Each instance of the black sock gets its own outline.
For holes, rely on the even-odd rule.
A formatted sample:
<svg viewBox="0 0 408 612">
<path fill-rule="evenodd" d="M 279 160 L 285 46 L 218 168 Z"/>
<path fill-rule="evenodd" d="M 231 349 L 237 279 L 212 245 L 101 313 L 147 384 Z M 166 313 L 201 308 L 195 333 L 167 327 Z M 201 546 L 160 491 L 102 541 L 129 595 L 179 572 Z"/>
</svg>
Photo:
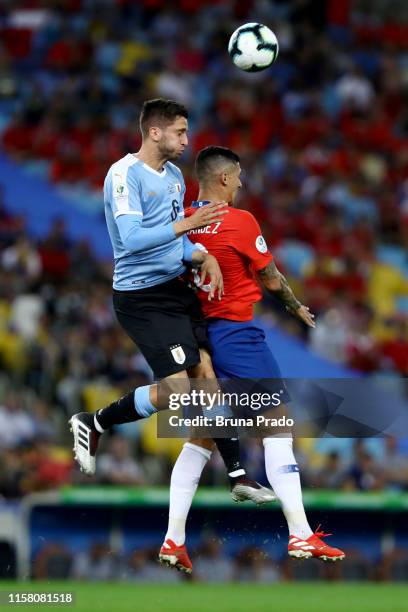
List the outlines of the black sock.
<svg viewBox="0 0 408 612">
<path fill-rule="evenodd" d="M 220 453 L 225 465 L 227 469 L 228 475 L 237 471 L 242 470 L 241 476 L 245 474 L 245 470 L 242 467 L 240 459 L 240 444 L 238 438 L 215 438 L 214 441 Z M 233 477 L 229 476 L 231 480 L 240 476 Z"/>
<path fill-rule="evenodd" d="M 106 407 L 97 411 L 96 416 L 97 421 L 104 430 L 109 429 L 115 425 L 133 422 L 143 418 L 135 409 L 134 396 L 134 390 L 133 392 L 128 393 Z"/>
</svg>

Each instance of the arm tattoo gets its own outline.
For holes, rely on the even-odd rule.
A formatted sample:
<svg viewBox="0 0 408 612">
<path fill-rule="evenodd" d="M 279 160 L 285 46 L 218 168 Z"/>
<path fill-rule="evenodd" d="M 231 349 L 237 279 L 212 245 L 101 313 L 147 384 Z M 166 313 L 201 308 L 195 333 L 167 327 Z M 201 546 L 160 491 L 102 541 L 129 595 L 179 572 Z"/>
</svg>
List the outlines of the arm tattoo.
<svg viewBox="0 0 408 612">
<path fill-rule="evenodd" d="M 288 311 L 294 313 L 300 308 L 301 304 L 296 298 L 285 277 L 277 268 L 273 260 L 270 264 L 258 272 L 258 274 L 264 286 L 278 298 L 285 306 Z M 280 282 L 280 289 L 274 289 L 268 285 L 275 283 L 278 279 Z"/>
<path fill-rule="evenodd" d="M 280 300 L 284 303 L 288 311 L 294 313 L 301 307 L 301 303 L 297 300 L 284 275 L 280 274 L 281 278 L 281 282 L 282 286 L 281 289 L 276 292 L 275 293 Z"/>
<path fill-rule="evenodd" d="M 263 283 L 267 283 L 269 281 L 274 281 L 278 279 L 280 279 L 281 274 L 278 270 L 274 261 L 271 261 L 266 267 L 258 271 L 258 274 Z"/>
</svg>

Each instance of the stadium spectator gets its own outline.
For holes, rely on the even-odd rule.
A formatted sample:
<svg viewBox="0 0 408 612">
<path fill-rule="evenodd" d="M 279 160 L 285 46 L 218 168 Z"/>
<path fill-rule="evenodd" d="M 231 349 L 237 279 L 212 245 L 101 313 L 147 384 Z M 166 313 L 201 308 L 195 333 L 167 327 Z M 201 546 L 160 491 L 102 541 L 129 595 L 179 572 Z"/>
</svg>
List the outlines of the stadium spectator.
<svg viewBox="0 0 408 612">
<path fill-rule="evenodd" d="M 41 260 L 35 247 L 25 235 L 21 235 L 14 244 L 3 251 L 1 257 L 1 266 L 8 272 L 12 272 L 18 274 L 21 278 L 22 283 L 24 287 L 37 280 L 41 274 L 42 269 Z"/>
<path fill-rule="evenodd" d="M 0 449 L 0 497 L 15 499 L 19 498 L 22 494 L 20 486 L 20 479 L 22 471 L 22 467 L 20 455 L 20 451 L 15 448 L 11 448 L 9 449 Z"/>
<path fill-rule="evenodd" d="M 383 470 L 377 463 L 372 455 L 364 448 L 364 442 L 356 439 L 354 447 L 354 456 L 350 467 L 345 476 L 343 483 L 343 489 L 348 490 L 374 491 L 382 488 L 384 484 L 384 479 Z"/>
<path fill-rule="evenodd" d="M 201 544 L 196 553 L 194 561 L 194 579 L 199 581 L 213 583 L 222 582 L 220 583 L 229 582 L 232 578 L 233 567 L 231 560 L 224 554 L 222 542 L 218 537 L 207 537 Z"/>
<path fill-rule="evenodd" d="M 255 546 L 248 546 L 240 551 L 235 560 L 235 564 L 233 576 L 233 580 L 239 582 L 244 582 L 269 583 L 278 581 L 280 577 L 279 570 L 267 557 L 266 553 L 262 549 Z"/>
<path fill-rule="evenodd" d="M 397 372 L 403 376 L 408 376 L 408 321 L 405 317 L 399 317 L 394 317 L 388 320 L 388 329 L 391 331 L 392 335 L 389 339 L 383 341 L 379 348 L 383 361 L 387 360 Z"/>
<path fill-rule="evenodd" d="M 98 476 L 102 482 L 106 484 L 137 485 L 143 484 L 144 478 L 141 469 L 134 459 L 132 458 L 128 440 L 122 436 L 116 435 L 110 440 L 108 452 L 101 455 L 99 459 L 98 470 Z"/>
<path fill-rule="evenodd" d="M 35 435 L 35 426 L 33 418 L 24 408 L 22 395 L 15 391 L 9 391 L 5 397 L 3 402 L 0 406 L 0 448 L 14 448 L 33 439 Z"/>
<path fill-rule="evenodd" d="M 394 437 L 387 436 L 384 441 L 385 443 L 384 470 L 384 478 L 387 486 L 397 490 L 406 489 L 408 488 L 408 466 L 407 455 L 399 450 L 399 440 Z"/>
<path fill-rule="evenodd" d="M 10 324 L 12 328 L 19 336 L 22 340 L 28 343 L 36 339 L 40 328 L 41 322 L 45 309 L 44 301 L 41 296 L 33 292 L 27 292 L 23 291 L 16 296 L 10 305 Z"/>
<path fill-rule="evenodd" d="M 102 542 L 94 542 L 87 551 L 82 551 L 75 556 L 71 571 L 71 577 L 76 580 L 99 581 L 105 581 L 114 580 L 117 576 L 118 560 L 106 544 Z"/>
<path fill-rule="evenodd" d="M 341 486 L 345 476 L 344 469 L 341 463 L 340 456 L 335 450 L 325 456 L 323 466 L 311 476 L 311 485 L 318 488 L 329 489 L 339 489 Z"/>
<path fill-rule="evenodd" d="M 157 563 L 157 553 L 156 549 L 142 549 L 133 552 L 128 558 L 125 558 L 123 566 L 120 573 L 120 578 L 126 580 L 137 583 L 141 582 L 158 583 L 178 583 L 182 581 L 182 576 L 179 572 L 171 571 Z"/>
<path fill-rule="evenodd" d="M 38 551 L 33 561 L 33 578 L 36 580 L 62 580 L 67 579 L 70 577 L 73 558 L 67 547 L 63 544 L 54 542 L 49 542 Z"/>
<path fill-rule="evenodd" d="M 72 459 L 67 453 L 65 449 L 52 446 L 48 440 L 38 437 L 32 442 L 21 448 L 22 471 L 20 475 L 19 485 L 21 490 L 24 495 L 30 493 L 52 489 L 56 489 L 69 482 L 72 468 Z"/>
<path fill-rule="evenodd" d="M 319 317 L 316 321 L 316 328 L 312 330 L 311 336 L 311 346 L 317 354 L 328 359 L 333 362 L 342 363 L 347 363 L 347 344 L 349 331 L 348 318 L 348 312 L 343 308 L 332 308 Z"/>
</svg>

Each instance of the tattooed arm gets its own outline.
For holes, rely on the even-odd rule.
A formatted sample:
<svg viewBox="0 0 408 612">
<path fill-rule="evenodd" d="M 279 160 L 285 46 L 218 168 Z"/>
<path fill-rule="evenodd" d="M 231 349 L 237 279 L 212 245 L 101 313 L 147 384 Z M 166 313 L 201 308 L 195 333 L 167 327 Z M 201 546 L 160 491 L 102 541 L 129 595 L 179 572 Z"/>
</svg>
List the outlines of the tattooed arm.
<svg viewBox="0 0 408 612">
<path fill-rule="evenodd" d="M 288 311 L 302 320 L 310 327 L 315 327 L 314 317 L 306 306 L 302 305 L 300 301 L 296 298 L 285 277 L 277 268 L 275 263 L 272 261 L 264 268 L 258 271 L 258 276 L 263 286 L 283 303 Z"/>
</svg>

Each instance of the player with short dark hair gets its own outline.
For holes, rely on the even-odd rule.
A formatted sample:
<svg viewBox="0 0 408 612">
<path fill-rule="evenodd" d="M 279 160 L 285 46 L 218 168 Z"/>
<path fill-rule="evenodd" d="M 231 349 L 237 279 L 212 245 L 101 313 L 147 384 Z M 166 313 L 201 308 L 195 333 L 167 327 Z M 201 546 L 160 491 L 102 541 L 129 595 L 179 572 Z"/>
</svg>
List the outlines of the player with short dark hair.
<svg viewBox="0 0 408 612">
<path fill-rule="evenodd" d="M 164 129 L 175 122 L 179 117 L 188 120 L 188 112 L 185 106 L 175 101 L 158 98 L 145 101 L 142 107 L 139 120 L 140 130 L 144 139 L 148 138 L 150 128 L 157 126 L 162 129 Z"/>
<path fill-rule="evenodd" d="M 266 385 L 281 379 L 280 369 L 265 339 L 265 333 L 253 320 L 253 307 L 262 297 L 261 285 L 284 304 L 287 310 L 310 327 L 315 327 L 314 318 L 308 308 L 298 301 L 283 274 L 277 269 L 257 221 L 250 212 L 233 207 L 233 201 L 241 185 L 240 175 L 241 171 L 239 156 L 225 147 L 211 146 L 199 152 L 196 161 L 196 172 L 199 179 L 199 197 L 186 212 L 186 216 L 193 217 L 213 200 L 222 199 L 230 203 L 230 213 L 222 223 L 215 221 L 207 230 L 193 229 L 189 232 L 189 240 L 200 242 L 216 256 L 220 264 L 224 279 L 225 295 L 220 302 L 207 302 L 204 284 L 199 287 L 198 292 L 208 324 L 208 334 L 212 349 L 212 360 L 217 378 L 263 380 Z M 325 534 L 318 532 L 313 533 L 308 523 L 303 505 L 299 470 L 292 448 L 293 441 L 290 433 L 263 436 L 266 470 L 269 481 L 282 507 L 288 525 L 289 535 L 288 554 L 299 559 L 316 557 L 326 561 L 335 561 L 345 558 L 343 551 L 329 546 L 321 539 Z M 191 444 L 211 449 L 209 441 L 195 439 L 185 445 L 174 466 L 171 481 L 169 517 L 169 527 L 158 558 L 163 562 L 191 572 L 192 567 L 185 545 L 185 523 L 198 482 L 206 462 L 198 459 L 191 449 Z"/>
<path fill-rule="evenodd" d="M 220 146 L 208 146 L 200 151 L 197 156 L 195 163 L 195 172 L 200 185 L 206 185 L 212 181 L 215 173 L 219 170 L 220 166 L 226 169 L 229 161 L 232 167 L 236 166 L 237 168 L 240 163 L 240 159 L 238 155 L 228 148 Z"/>
<path fill-rule="evenodd" d="M 188 113 L 184 106 L 170 100 L 157 99 L 145 102 L 141 114 L 142 146 L 136 154 L 129 153 L 110 167 L 104 183 L 105 216 L 114 253 L 113 302 L 118 321 L 143 354 L 166 393 L 159 394 L 159 386 L 155 384 L 138 387 L 95 414 L 79 413 L 70 419 L 74 440 L 74 452 L 81 469 L 88 474 L 95 473 L 95 458 L 100 434 L 114 426 L 148 417 L 159 410 L 168 408 L 168 397 L 171 392 L 185 393 L 190 390 L 189 376 L 216 382 L 210 358 L 205 323 L 198 298 L 183 277 L 187 266 L 199 266 L 201 275 L 210 277 L 209 300 L 223 297 L 222 275 L 216 260 L 205 248 L 191 243 L 186 234 L 191 229 L 205 227 L 215 221 L 221 223 L 228 211 L 223 203 L 213 202 L 192 218 L 184 218 L 183 202 L 185 186 L 181 170 L 171 162 L 180 157 L 187 145 Z M 217 444 L 231 479 L 231 494 L 240 500 L 249 499 L 259 504 L 274 499 L 272 492 L 247 478 L 240 462 L 238 440 L 219 439 Z"/>
</svg>

